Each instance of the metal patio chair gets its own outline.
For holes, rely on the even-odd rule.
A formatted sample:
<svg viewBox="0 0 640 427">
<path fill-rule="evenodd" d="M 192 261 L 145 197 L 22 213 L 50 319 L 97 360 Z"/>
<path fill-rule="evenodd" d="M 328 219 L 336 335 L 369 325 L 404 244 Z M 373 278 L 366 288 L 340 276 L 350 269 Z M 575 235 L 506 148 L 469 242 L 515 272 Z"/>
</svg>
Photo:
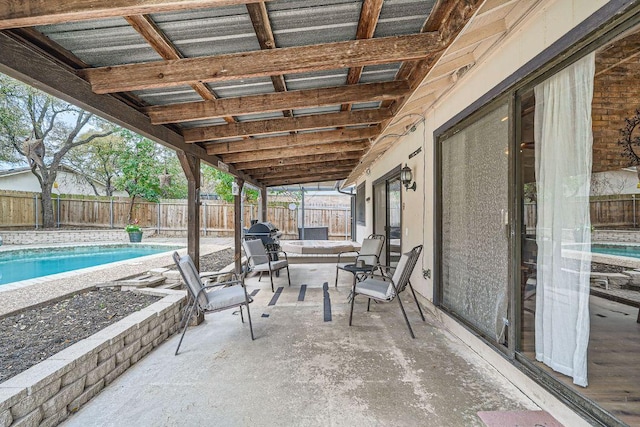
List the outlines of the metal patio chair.
<svg viewBox="0 0 640 427">
<path fill-rule="evenodd" d="M 272 292 L 274 292 L 273 274 L 284 268 L 287 268 L 287 273 L 289 286 L 291 286 L 287 254 L 283 251 L 272 251 L 268 252 L 260 239 L 255 239 L 251 240 L 244 240 L 242 244 L 247 258 L 247 272 L 260 272 L 259 282 L 263 272 L 268 272 L 271 284 Z M 284 259 L 279 259 L 275 256 L 284 255 Z"/>
<path fill-rule="evenodd" d="M 379 268 L 380 264 L 379 260 L 383 246 L 384 246 L 385 236 L 378 234 L 372 234 L 363 240 L 363 241 L 360 251 L 348 251 L 339 253 L 336 268 L 336 272 L 335 287 L 337 287 L 338 281 L 338 274 L 340 270 L 352 272 L 348 269 L 344 267 L 351 264 L 341 264 L 341 257 L 347 254 L 357 254 L 354 264 L 357 265 L 361 260 L 365 264 L 374 266 L 371 272 L 372 272 Z"/>
<path fill-rule="evenodd" d="M 249 304 L 253 300 L 247 293 L 242 276 L 235 273 L 224 272 L 219 274 L 220 278 L 231 276 L 231 280 L 218 281 L 217 283 L 204 285 L 192 260 L 189 255 L 181 256 L 174 251 L 173 259 L 187 287 L 190 296 L 189 301 L 184 310 L 181 326 L 182 334 L 175 353 L 177 355 L 187 329 L 189 321 L 197 310 L 205 314 L 224 310 L 232 308 L 239 307 L 241 320 L 244 324 L 242 306 L 246 306 L 251 338 L 254 340 Z M 211 273 L 208 277 L 212 278 L 216 275 Z"/>
<path fill-rule="evenodd" d="M 379 302 L 390 302 L 397 299 L 412 338 L 416 338 L 415 337 L 399 294 L 408 286 L 410 288 L 423 321 L 426 321 L 415 293 L 409 279 L 416 264 L 422 250 L 422 245 L 418 245 L 408 252 L 403 254 L 400 259 L 391 278 L 385 275 L 380 276 L 376 275 L 372 275 L 361 281 L 354 283 L 351 296 L 351 305 L 349 321 L 349 326 L 352 326 L 352 319 L 355 297 L 358 295 L 362 295 L 368 298 L 367 311 L 370 311 L 370 303 L 372 299 Z"/>
</svg>

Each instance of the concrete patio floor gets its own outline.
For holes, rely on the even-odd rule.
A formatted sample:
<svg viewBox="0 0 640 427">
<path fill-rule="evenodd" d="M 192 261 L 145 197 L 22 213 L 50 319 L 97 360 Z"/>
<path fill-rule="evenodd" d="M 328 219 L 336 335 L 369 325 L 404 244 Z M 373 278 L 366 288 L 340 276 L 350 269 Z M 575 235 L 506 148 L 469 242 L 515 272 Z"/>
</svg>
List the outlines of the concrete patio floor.
<svg viewBox="0 0 640 427">
<path fill-rule="evenodd" d="M 251 342 L 248 323 L 242 324 L 238 315 L 230 310 L 207 315 L 204 324 L 188 330 L 178 356 L 173 356 L 179 336 L 175 335 L 127 371 L 63 424 L 67 426 L 183 426 L 187 425 L 248 426 L 483 426 L 477 411 L 539 410 L 531 400 L 462 342 L 447 332 L 427 313 L 427 322 L 422 322 L 410 294 L 402 294 L 417 339 L 411 339 L 396 301 L 390 304 L 372 304 L 372 312 L 366 313 L 366 299 L 356 299 L 353 327 L 348 326 L 349 305 L 346 301 L 352 278 L 343 272 L 338 288 L 333 287 L 335 268 L 333 264 L 298 264 L 291 267 L 291 287 L 287 286 L 285 273 L 274 279 L 277 287 L 285 287 L 274 305 L 269 305 L 273 298 L 268 278 L 248 277 L 248 292 L 258 291 L 250 307 L 256 340 Z M 326 322 L 326 296 L 322 286 L 327 281 L 331 320 Z M 307 285 L 303 301 L 300 293 L 302 284 Z"/>
</svg>

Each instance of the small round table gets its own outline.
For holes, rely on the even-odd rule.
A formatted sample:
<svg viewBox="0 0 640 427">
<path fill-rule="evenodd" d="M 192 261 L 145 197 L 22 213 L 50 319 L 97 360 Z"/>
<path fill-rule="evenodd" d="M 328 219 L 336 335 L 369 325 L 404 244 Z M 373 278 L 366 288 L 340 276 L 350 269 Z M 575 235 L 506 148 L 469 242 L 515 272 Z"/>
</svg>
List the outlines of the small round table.
<svg viewBox="0 0 640 427">
<path fill-rule="evenodd" d="M 341 267 L 340 268 L 353 274 L 353 287 L 356 283 L 356 278 L 358 274 L 363 273 L 372 273 L 375 267 L 374 265 L 366 264 L 348 264 Z"/>
</svg>

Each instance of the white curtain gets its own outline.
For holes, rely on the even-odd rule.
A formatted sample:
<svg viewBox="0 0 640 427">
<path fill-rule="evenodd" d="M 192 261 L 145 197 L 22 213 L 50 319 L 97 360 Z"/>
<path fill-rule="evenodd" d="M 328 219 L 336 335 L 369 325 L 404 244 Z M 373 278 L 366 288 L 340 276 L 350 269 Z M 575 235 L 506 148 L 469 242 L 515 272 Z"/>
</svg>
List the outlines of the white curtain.
<svg viewBox="0 0 640 427">
<path fill-rule="evenodd" d="M 535 87 L 535 116 L 534 120 L 537 199 L 537 271 L 535 331 L 536 358 L 558 372 L 572 377 L 575 384 L 587 387 L 587 351 L 589 336 L 589 295 L 591 231 L 589 200 L 593 142 L 591 118 L 595 57 L 592 53 Z M 563 257 L 563 249 L 582 247 L 581 256 Z"/>
</svg>

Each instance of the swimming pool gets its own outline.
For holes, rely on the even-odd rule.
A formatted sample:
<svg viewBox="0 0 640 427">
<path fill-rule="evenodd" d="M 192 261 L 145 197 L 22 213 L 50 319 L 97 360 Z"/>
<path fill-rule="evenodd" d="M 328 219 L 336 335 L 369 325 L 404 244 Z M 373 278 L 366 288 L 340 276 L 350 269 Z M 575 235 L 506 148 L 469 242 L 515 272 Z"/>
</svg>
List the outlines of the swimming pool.
<svg viewBox="0 0 640 427">
<path fill-rule="evenodd" d="M 181 246 L 155 245 L 100 245 L 98 246 L 84 246 L 13 250 L 0 253 L 0 286 L 6 284 L 94 266 L 175 250 Z"/>
<path fill-rule="evenodd" d="M 640 245 L 618 244 L 602 244 L 592 244 L 591 248 L 591 252 L 601 254 L 639 258 L 640 260 Z"/>
</svg>

